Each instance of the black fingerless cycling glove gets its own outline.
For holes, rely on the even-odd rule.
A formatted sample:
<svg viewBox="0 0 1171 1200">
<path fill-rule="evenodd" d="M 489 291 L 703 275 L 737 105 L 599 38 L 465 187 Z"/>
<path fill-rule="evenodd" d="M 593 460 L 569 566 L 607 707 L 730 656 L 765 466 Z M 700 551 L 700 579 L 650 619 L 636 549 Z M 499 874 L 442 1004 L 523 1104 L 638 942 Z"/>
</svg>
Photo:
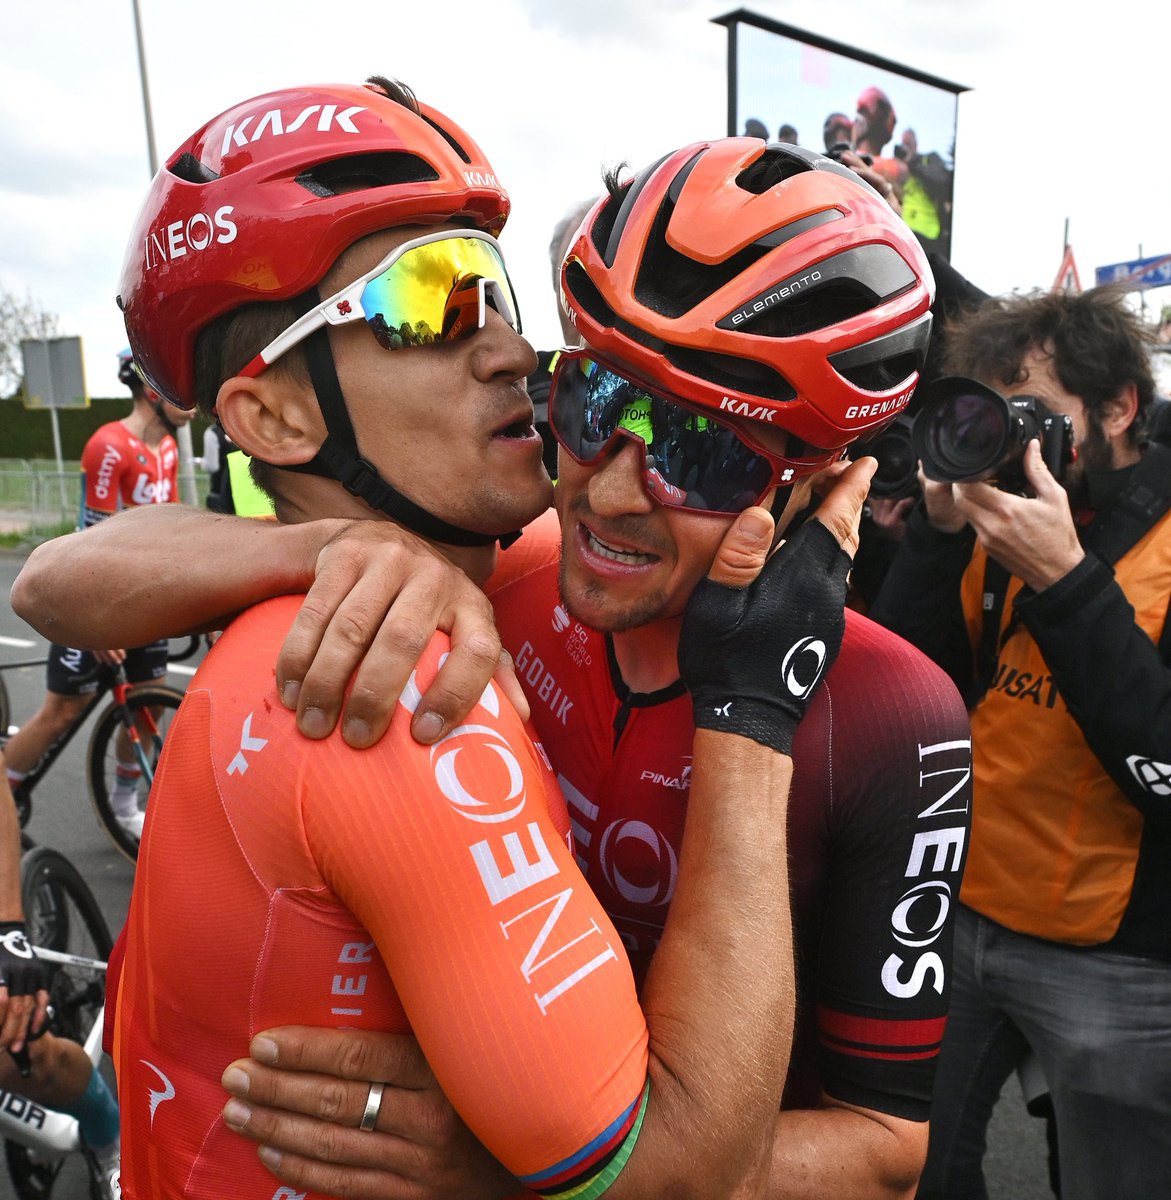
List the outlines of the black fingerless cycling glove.
<svg viewBox="0 0 1171 1200">
<path fill-rule="evenodd" d="M 27 938 L 24 922 L 0 922 L 0 984 L 6 987 L 10 996 L 32 995 L 47 986 L 47 977 L 44 965 L 36 956 Z"/>
<path fill-rule="evenodd" d="M 815 520 L 806 524 L 771 557 L 753 584 L 743 590 L 703 580 L 693 592 L 686 610 L 679 647 L 680 675 L 691 693 L 696 727 L 743 735 L 783 753 L 791 753 L 793 736 L 817 687 L 839 652 L 845 625 L 844 608 L 850 559 L 826 527 Z"/>
</svg>

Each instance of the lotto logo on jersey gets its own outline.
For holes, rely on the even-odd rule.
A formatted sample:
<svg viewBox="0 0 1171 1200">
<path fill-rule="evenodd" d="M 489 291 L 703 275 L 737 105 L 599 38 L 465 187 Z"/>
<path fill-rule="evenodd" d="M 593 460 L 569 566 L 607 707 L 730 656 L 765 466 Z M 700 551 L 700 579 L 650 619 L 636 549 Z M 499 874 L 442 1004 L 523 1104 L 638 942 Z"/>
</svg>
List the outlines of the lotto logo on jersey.
<svg viewBox="0 0 1171 1200">
<path fill-rule="evenodd" d="M 131 498 L 134 505 L 145 505 L 171 502 L 171 481 L 167 479 L 154 481 L 145 473 L 140 473 L 136 481 Z"/>
<path fill-rule="evenodd" d="M 1171 764 L 1158 762 L 1141 756 L 1130 756 L 1127 760 L 1128 767 L 1141 787 L 1152 795 L 1164 798 L 1171 797 Z"/>
</svg>

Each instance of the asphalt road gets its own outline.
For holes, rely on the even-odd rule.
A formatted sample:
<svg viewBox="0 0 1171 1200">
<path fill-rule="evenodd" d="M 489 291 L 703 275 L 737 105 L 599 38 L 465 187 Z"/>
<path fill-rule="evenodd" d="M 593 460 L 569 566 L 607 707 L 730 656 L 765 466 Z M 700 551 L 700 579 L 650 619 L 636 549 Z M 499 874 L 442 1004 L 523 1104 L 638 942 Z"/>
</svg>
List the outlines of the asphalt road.
<svg viewBox="0 0 1171 1200">
<path fill-rule="evenodd" d="M 125 920 L 133 879 L 133 866 L 113 847 L 99 826 L 90 805 L 84 773 L 88 729 L 81 730 L 37 790 L 27 831 L 37 843 L 57 848 L 73 861 L 96 895 L 112 931 L 116 932 Z M 986 1170 L 990 1200 L 1049 1200 L 1043 1125 L 1026 1114 L 1016 1082 L 1010 1080 L 998 1105 L 990 1131 Z M 24 559 L 20 555 L 0 550 L 0 665 L 44 656 L 46 642 L 12 612 L 6 598 Z M 38 708 L 44 689 L 43 667 L 3 671 L 16 724 Z M 86 1181 L 80 1161 L 66 1163 L 53 1192 L 54 1200 L 87 1200 Z M 5 1170 L 0 1165 L 0 1200 L 14 1200 L 15 1194 Z M 167 682 L 180 689 L 190 676 L 174 669 Z M 177 664 L 189 672 L 191 663 Z"/>
</svg>

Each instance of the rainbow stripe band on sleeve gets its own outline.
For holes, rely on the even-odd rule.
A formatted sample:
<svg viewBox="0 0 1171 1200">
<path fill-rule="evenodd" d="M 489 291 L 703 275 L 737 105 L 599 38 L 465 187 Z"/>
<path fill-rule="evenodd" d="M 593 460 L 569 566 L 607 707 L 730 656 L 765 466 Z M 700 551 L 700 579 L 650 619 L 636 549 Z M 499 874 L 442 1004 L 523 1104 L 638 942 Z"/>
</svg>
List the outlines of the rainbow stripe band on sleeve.
<svg viewBox="0 0 1171 1200">
<path fill-rule="evenodd" d="M 624 1168 L 639 1137 L 649 1094 L 649 1081 L 638 1099 L 592 1142 L 570 1157 L 544 1171 L 520 1178 L 526 1187 L 549 1200 L 593 1200 L 606 1192 Z"/>
</svg>

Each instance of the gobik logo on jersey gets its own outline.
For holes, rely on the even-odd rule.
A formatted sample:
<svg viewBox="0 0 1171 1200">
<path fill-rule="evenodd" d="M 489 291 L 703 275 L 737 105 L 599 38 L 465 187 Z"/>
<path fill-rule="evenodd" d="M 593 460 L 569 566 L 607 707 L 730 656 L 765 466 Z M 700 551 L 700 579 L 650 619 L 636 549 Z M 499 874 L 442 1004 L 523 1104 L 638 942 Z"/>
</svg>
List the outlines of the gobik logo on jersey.
<svg viewBox="0 0 1171 1200">
<path fill-rule="evenodd" d="M 1127 760 L 1128 767 L 1141 787 L 1152 795 L 1164 798 L 1171 797 L 1171 764 L 1159 762 L 1142 756 L 1132 755 Z"/>
<path fill-rule="evenodd" d="M 546 705 L 563 727 L 568 724 L 568 716 L 573 707 L 573 702 L 565 695 L 562 687 L 529 641 L 525 641 L 514 659 L 518 677 L 531 701 L 539 701 Z"/>
</svg>

